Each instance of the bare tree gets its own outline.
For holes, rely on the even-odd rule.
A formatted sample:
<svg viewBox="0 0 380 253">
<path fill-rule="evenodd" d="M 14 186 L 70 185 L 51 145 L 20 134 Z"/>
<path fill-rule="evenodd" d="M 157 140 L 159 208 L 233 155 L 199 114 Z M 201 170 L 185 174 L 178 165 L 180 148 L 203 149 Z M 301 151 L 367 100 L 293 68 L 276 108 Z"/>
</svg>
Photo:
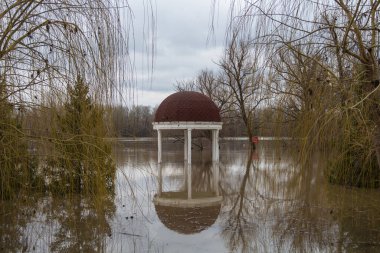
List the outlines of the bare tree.
<svg viewBox="0 0 380 253">
<path fill-rule="evenodd" d="M 299 124 L 304 126 L 307 139 L 312 140 L 304 144 L 305 150 L 313 150 L 312 146 L 322 141 L 330 151 L 336 150 L 335 157 L 334 170 L 339 172 L 339 168 L 350 168 L 349 170 L 342 169 L 342 174 L 332 176 L 345 178 L 342 182 L 346 184 L 361 185 L 379 185 L 380 171 L 380 123 L 379 58 L 379 38 L 378 19 L 380 0 L 366 0 L 362 1 L 352 0 L 319 0 L 315 1 L 293 0 L 291 1 L 262 1 L 246 2 L 240 6 L 239 13 L 231 19 L 231 23 L 235 23 L 244 32 L 249 34 L 254 31 L 256 38 L 267 40 L 266 47 L 272 49 L 273 55 L 269 55 L 277 69 L 277 74 L 283 77 L 280 81 L 278 98 L 287 97 L 288 107 L 298 110 L 303 106 L 310 109 L 313 103 L 312 113 L 316 115 L 312 124 L 303 124 L 305 118 L 300 119 Z M 321 103 L 318 109 L 309 94 L 319 94 Z M 259 23 L 264 29 L 255 32 Z M 309 91 L 311 82 L 315 84 L 313 89 Z M 297 91 L 291 88 L 290 83 Z M 322 74 L 317 78 L 318 72 Z M 278 58 L 273 54 L 279 54 Z"/>
<path fill-rule="evenodd" d="M 197 85 L 194 80 L 182 80 L 180 81 L 176 81 L 176 83 L 174 85 L 175 90 L 180 91 L 178 92 L 185 91 L 199 91 L 199 87 L 198 89 Z"/>
<path fill-rule="evenodd" d="M 225 55 L 219 63 L 219 65 L 223 72 L 224 78 L 220 81 L 226 89 L 231 93 L 233 98 L 232 101 L 233 106 L 239 111 L 238 116 L 242 118 L 246 127 L 247 135 L 251 139 L 254 134 L 254 130 L 255 122 L 253 122 L 255 111 L 264 100 L 269 99 L 265 91 L 263 74 L 264 69 L 260 67 L 260 50 L 251 51 L 251 44 L 250 40 L 244 40 L 238 37 L 237 33 L 232 36 L 232 38 L 226 50 Z"/>
<path fill-rule="evenodd" d="M 230 110 L 232 95 L 229 91 L 223 84 L 222 80 L 223 76 L 222 74 L 215 74 L 213 71 L 206 69 L 201 70 L 194 80 L 181 81 L 177 81 L 174 88 L 178 91 L 197 91 L 209 97 L 218 107 L 222 116 L 226 116 Z"/>
</svg>

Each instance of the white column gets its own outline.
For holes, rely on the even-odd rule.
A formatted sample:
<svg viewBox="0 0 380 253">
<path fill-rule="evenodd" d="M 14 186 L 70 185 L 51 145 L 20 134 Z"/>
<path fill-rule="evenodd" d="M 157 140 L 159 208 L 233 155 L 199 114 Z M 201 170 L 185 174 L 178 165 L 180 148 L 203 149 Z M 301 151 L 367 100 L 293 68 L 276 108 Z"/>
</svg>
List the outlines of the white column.
<svg viewBox="0 0 380 253">
<path fill-rule="evenodd" d="M 161 163 L 162 161 L 162 145 L 161 130 L 157 130 L 158 146 L 158 163 Z"/>
<path fill-rule="evenodd" d="M 217 139 L 216 130 L 212 130 L 212 159 L 213 163 L 215 161 L 217 161 L 217 149 L 216 151 Z"/>
<path fill-rule="evenodd" d="M 158 184 L 158 196 L 160 197 L 162 193 L 163 180 L 162 179 L 162 166 L 160 163 L 158 166 L 159 171 Z"/>
<path fill-rule="evenodd" d="M 187 154 L 188 164 L 191 164 L 191 146 L 192 140 L 191 133 L 191 129 L 187 129 Z"/>
<path fill-rule="evenodd" d="M 218 162 L 219 162 L 219 130 L 215 130 L 215 159 L 216 157 L 215 161 Z"/>
<path fill-rule="evenodd" d="M 188 152 L 187 147 L 188 143 L 187 145 L 188 141 L 187 130 L 184 130 L 184 159 L 186 162 L 187 158 L 187 154 Z"/>
<path fill-rule="evenodd" d="M 191 173 L 192 173 L 191 169 L 191 165 L 189 162 L 186 166 L 187 172 L 187 185 L 188 195 L 188 199 L 191 199 L 192 197 L 192 177 Z"/>
<path fill-rule="evenodd" d="M 219 164 L 217 162 L 213 162 L 212 166 L 213 170 L 213 189 L 215 192 L 216 196 L 219 196 Z"/>
</svg>

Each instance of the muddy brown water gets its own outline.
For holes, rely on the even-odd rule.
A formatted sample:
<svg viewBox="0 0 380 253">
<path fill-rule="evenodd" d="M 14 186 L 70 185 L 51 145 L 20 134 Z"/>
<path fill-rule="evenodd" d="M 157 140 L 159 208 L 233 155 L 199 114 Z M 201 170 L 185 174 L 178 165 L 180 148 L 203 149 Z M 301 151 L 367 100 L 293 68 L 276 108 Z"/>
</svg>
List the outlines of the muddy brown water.
<svg viewBox="0 0 380 253">
<path fill-rule="evenodd" d="M 216 165 L 211 162 L 211 154 L 206 140 L 204 150 L 200 151 L 194 146 L 191 170 L 191 197 L 195 202 L 204 201 L 202 205 L 176 206 L 157 203 L 157 197 L 173 204 L 177 199 L 188 205 L 190 176 L 183 161 L 183 151 L 181 143 L 165 142 L 163 146 L 163 163 L 160 168 L 156 162 L 157 156 L 156 143 L 151 141 L 133 142 L 119 141 L 116 150 L 116 159 L 118 167 L 115 195 L 94 199 L 90 199 L 79 196 L 63 197 L 40 196 L 30 193 L 14 201 L 1 202 L 0 213 L 0 252 L 380 252 L 380 191 L 329 185 L 323 175 L 323 168 L 317 163 L 302 167 L 290 156 L 291 146 L 285 142 L 261 141 L 256 152 L 250 153 L 246 141 L 221 141 L 220 163 Z M 220 196 L 222 200 L 206 205 L 208 201 Z"/>
</svg>

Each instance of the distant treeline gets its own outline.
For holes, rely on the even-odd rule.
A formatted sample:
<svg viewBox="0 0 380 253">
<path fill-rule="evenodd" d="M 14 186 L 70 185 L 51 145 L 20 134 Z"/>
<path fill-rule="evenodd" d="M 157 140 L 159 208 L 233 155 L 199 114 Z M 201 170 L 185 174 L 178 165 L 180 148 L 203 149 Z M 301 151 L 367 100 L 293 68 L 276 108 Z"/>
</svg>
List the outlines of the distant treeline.
<svg viewBox="0 0 380 253">
<path fill-rule="evenodd" d="M 154 119 L 154 115 L 155 109 L 149 106 L 133 106 L 129 108 L 124 106 L 119 106 L 109 107 L 107 111 L 110 115 L 112 119 L 112 123 L 108 126 L 113 128 L 113 137 L 148 137 L 153 136 L 153 130 L 152 123 Z"/>
<path fill-rule="evenodd" d="M 156 135 L 155 131 L 153 129 L 152 125 L 157 107 L 144 106 L 142 105 L 127 107 L 119 105 L 121 106 L 110 106 L 107 110 L 108 115 L 107 118 L 112 120 L 107 123 L 109 128 L 112 129 L 112 137 L 151 137 Z M 254 114 L 254 128 L 256 133 L 261 136 L 272 136 L 276 135 L 287 136 L 289 135 L 289 125 L 283 121 L 282 123 L 282 127 L 279 127 L 278 118 L 279 111 L 267 108 L 263 109 L 257 109 Z M 237 112 L 230 112 L 222 114 L 223 127 L 221 132 L 221 136 L 229 137 L 242 136 L 247 136 L 247 132 L 243 121 Z"/>
</svg>

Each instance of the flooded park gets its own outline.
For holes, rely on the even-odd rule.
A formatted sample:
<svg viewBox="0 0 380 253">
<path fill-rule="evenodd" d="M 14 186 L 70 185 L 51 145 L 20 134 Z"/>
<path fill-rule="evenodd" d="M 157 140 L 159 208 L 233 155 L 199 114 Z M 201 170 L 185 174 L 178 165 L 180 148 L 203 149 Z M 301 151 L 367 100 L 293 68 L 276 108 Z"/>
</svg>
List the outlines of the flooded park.
<svg viewBox="0 0 380 253">
<path fill-rule="evenodd" d="M 191 1 L 165 0 L 156 1 L 104 0 L 0 0 L 0 252 L 268 252 L 380 252 L 380 0 L 266 0 L 246 1 L 195 0 Z"/>
<path fill-rule="evenodd" d="M 250 152 L 248 140 L 220 140 L 220 161 L 217 166 L 211 162 L 210 141 L 202 140 L 205 146 L 203 151 L 194 148 L 190 182 L 187 176 L 187 168 L 183 160 L 183 145 L 172 139 L 163 139 L 163 163 L 157 166 L 157 142 L 150 140 L 137 141 L 119 140 L 116 144 L 117 173 L 115 194 L 99 199 L 92 199 L 81 196 L 63 197 L 35 196 L 29 194 L 14 201 L 2 201 L 0 221 L 1 251 L 10 252 L 198 252 L 378 252 L 380 248 L 380 191 L 374 190 L 329 185 L 323 178 L 323 165 L 316 162 L 302 168 L 292 157 L 291 141 L 260 140 L 256 151 Z M 188 198 L 188 181 L 191 183 L 192 200 L 200 200 L 180 208 L 154 202 L 161 190 L 160 197 L 167 200 L 178 199 L 185 202 Z"/>
</svg>

